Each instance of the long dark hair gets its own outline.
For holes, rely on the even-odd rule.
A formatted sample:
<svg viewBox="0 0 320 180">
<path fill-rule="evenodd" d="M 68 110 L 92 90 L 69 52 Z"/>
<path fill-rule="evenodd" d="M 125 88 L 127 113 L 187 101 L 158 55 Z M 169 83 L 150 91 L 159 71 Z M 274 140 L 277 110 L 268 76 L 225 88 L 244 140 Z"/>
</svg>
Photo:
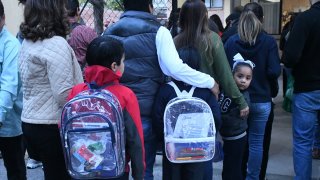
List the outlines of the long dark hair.
<svg viewBox="0 0 320 180">
<path fill-rule="evenodd" d="M 214 15 L 211 15 L 209 19 L 210 19 L 214 22 L 215 22 L 218 27 L 220 32 L 224 32 L 224 28 L 222 22 L 220 18 L 217 14 L 212 14 Z"/>
<path fill-rule="evenodd" d="M 208 27 L 208 14 L 207 9 L 204 3 L 200 0 L 187 0 L 181 8 L 179 20 L 179 24 L 181 29 L 181 33 L 176 36 L 175 42 L 177 49 L 187 46 L 191 46 L 203 51 L 206 53 L 206 58 L 210 65 L 213 63 L 213 59 L 212 54 L 213 45 L 211 36 L 212 34 Z"/>
<path fill-rule="evenodd" d="M 24 22 L 20 25 L 20 29 L 23 37 L 30 40 L 34 41 L 46 39 L 55 36 L 60 36 L 65 37 L 68 33 L 69 29 L 68 24 L 67 14 L 65 6 L 65 0 L 27 0 L 25 5 L 24 14 Z"/>
<path fill-rule="evenodd" d="M 261 5 L 255 2 L 251 2 L 251 3 L 246 4 L 244 7 L 243 11 L 252 11 L 260 21 L 262 24 L 263 20 L 263 16 L 264 17 L 263 13 L 263 9 Z"/>
</svg>

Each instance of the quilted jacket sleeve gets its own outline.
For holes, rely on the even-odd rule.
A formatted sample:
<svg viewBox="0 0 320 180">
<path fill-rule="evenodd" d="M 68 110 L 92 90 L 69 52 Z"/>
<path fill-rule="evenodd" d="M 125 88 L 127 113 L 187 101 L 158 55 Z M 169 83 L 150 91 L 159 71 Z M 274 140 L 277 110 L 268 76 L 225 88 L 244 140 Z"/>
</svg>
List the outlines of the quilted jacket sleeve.
<svg viewBox="0 0 320 180">
<path fill-rule="evenodd" d="M 61 38 L 56 38 L 53 44 L 56 44 L 56 46 L 52 46 L 50 54 L 47 58 L 48 58 L 47 63 L 47 69 L 50 85 L 53 95 L 53 97 L 60 107 L 65 104 L 69 93 L 72 87 L 78 84 L 83 82 L 81 70 L 74 53 L 70 46 L 67 43 L 65 39 Z"/>
</svg>

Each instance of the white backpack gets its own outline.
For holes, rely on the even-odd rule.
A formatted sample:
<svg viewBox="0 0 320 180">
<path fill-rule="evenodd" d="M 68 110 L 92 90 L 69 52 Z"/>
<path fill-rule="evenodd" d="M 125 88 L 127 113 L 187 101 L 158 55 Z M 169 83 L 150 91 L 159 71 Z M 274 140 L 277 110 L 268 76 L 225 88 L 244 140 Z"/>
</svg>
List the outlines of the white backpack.
<svg viewBox="0 0 320 180">
<path fill-rule="evenodd" d="M 209 105 L 203 100 L 196 97 L 192 97 L 195 87 L 192 87 L 189 92 L 183 91 L 181 92 L 174 82 L 167 83 L 173 87 L 177 95 L 177 97 L 169 101 L 165 109 L 164 116 L 164 129 L 165 151 L 168 160 L 173 163 L 189 163 L 209 161 L 213 158 L 215 151 L 215 138 L 216 132 L 213 114 Z"/>
</svg>

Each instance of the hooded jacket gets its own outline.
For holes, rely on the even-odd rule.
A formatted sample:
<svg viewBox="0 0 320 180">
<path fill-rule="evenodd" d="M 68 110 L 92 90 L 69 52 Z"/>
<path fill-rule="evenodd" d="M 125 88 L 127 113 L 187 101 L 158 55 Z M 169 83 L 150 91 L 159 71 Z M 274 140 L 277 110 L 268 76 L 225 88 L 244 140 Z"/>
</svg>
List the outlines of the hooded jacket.
<svg viewBox="0 0 320 180">
<path fill-rule="evenodd" d="M 140 112 L 136 96 L 130 89 L 124 86 L 119 84 L 120 75 L 115 73 L 111 70 L 105 67 L 97 65 L 92 66 L 88 66 L 85 70 L 85 74 L 86 82 L 90 83 L 95 82 L 99 86 L 103 86 L 111 83 L 113 84 L 104 88 L 109 91 L 115 95 L 118 99 L 122 108 L 124 120 L 125 129 L 126 149 L 126 172 L 129 172 L 129 167 L 128 163 L 131 159 L 132 173 L 133 179 L 143 179 L 144 173 L 145 162 L 144 161 L 144 141 L 142 125 L 140 117 Z M 68 97 L 68 101 L 74 97 L 81 92 L 88 89 L 87 83 L 82 83 L 73 87 Z"/>
<path fill-rule="evenodd" d="M 242 41 L 238 34 L 232 36 L 225 44 L 225 50 L 229 63 L 232 68 L 233 62 L 233 58 L 238 52 L 242 55 L 244 59 L 252 61 L 255 65 L 253 72 L 253 78 L 250 85 L 248 89 L 250 95 L 250 99 L 252 103 L 260 103 L 271 102 L 271 91 L 270 82 L 276 81 L 279 76 L 281 72 L 280 60 L 279 56 L 278 49 L 275 39 L 264 32 L 261 32 L 257 37 L 255 44 L 251 45 Z"/>
</svg>

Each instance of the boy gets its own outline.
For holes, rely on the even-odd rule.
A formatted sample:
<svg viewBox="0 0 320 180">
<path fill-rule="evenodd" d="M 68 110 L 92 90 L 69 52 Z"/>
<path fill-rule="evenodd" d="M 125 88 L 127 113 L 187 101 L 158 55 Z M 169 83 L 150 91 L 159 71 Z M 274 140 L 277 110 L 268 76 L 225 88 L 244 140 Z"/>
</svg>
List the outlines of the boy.
<svg viewBox="0 0 320 180">
<path fill-rule="evenodd" d="M 143 179 L 145 162 L 144 164 L 144 156 L 143 131 L 140 116 L 140 112 L 137 99 L 134 93 L 128 88 L 119 84 L 119 80 L 124 70 L 124 48 L 120 41 L 110 37 L 99 37 L 90 42 L 86 55 L 86 59 L 88 66 L 85 70 L 85 74 L 86 82 L 91 83 L 95 83 L 99 86 L 109 85 L 104 88 L 114 94 L 118 99 L 122 107 L 125 127 L 126 141 L 126 163 L 125 174 L 118 179 L 129 179 L 129 167 L 128 163 L 131 159 L 132 171 L 132 175 L 134 179 Z M 68 98 L 70 100 L 82 91 L 89 89 L 86 83 L 82 83 L 75 86 L 71 91 Z"/>
</svg>

